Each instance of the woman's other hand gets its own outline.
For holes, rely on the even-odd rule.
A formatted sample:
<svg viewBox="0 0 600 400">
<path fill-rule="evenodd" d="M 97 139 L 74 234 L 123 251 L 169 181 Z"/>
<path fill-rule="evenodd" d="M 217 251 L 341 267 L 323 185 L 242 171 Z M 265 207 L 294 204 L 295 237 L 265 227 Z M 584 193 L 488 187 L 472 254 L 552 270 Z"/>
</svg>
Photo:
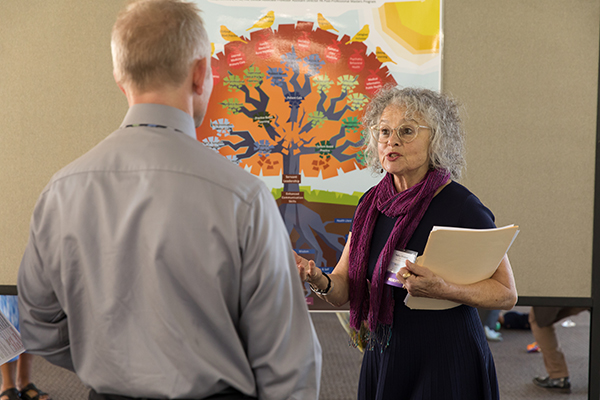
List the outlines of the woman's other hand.
<svg viewBox="0 0 600 400">
<path fill-rule="evenodd" d="M 297 266 L 299 275 L 302 281 L 303 282 L 307 282 L 312 283 L 313 280 L 318 277 L 321 272 L 320 268 L 317 268 L 315 262 L 312 260 L 308 260 L 303 257 L 299 256 L 295 251 L 294 253 L 295 261 Z"/>
<path fill-rule="evenodd" d="M 332 272 L 328 274 L 329 280 L 323 273 L 321 268 L 317 267 L 314 261 L 305 259 L 294 252 L 295 261 L 298 269 L 299 276 L 303 282 L 307 282 L 313 287 L 319 290 L 323 291 L 330 287 L 329 291 L 326 295 L 317 293 L 317 296 L 336 307 L 341 307 L 349 301 L 349 250 L 351 238 L 351 233 L 349 233 L 348 238 L 340 259 Z"/>
</svg>

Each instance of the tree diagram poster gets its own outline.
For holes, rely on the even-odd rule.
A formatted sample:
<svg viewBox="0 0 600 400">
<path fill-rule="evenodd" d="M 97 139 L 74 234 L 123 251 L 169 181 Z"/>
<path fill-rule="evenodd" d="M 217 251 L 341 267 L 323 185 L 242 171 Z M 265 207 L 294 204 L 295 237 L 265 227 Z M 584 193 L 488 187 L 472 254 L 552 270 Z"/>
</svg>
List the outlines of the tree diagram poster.
<svg viewBox="0 0 600 400">
<path fill-rule="evenodd" d="M 416 86 L 439 90 L 441 73 L 441 0 L 385 2 L 373 0 L 289 0 L 267 1 L 239 0 L 195 0 L 202 10 L 212 47 L 212 67 L 214 87 L 206 118 L 197 131 L 197 139 L 264 181 L 273 193 L 295 250 L 303 256 L 314 261 L 326 273 L 331 272 L 343 250 L 356 205 L 362 194 L 381 179 L 365 167 L 361 134 L 361 118 L 371 97 L 384 85 Z M 332 310 L 306 288 L 307 304 L 314 310 Z"/>
</svg>

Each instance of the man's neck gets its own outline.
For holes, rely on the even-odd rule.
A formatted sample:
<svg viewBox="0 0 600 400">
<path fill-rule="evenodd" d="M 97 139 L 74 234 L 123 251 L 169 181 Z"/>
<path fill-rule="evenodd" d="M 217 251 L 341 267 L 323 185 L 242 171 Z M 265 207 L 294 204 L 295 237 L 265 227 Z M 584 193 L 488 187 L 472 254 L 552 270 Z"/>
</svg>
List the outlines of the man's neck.
<svg viewBox="0 0 600 400">
<path fill-rule="evenodd" d="M 184 92 L 184 87 L 178 88 L 168 88 L 157 90 L 143 92 L 139 92 L 135 90 L 124 90 L 130 107 L 137 104 L 143 104 L 147 103 L 164 105 L 176 108 L 181 110 L 193 117 L 193 107 L 192 98 L 189 94 Z"/>
</svg>

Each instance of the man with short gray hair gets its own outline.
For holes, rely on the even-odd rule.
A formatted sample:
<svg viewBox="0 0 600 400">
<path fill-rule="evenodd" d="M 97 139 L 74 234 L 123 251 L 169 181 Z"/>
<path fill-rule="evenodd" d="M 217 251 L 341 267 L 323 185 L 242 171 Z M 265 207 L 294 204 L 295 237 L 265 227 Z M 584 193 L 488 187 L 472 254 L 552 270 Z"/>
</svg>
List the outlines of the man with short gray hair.
<svg viewBox="0 0 600 400">
<path fill-rule="evenodd" d="M 309 316 L 287 233 L 273 198 L 263 182 L 196 141 L 195 130 L 204 118 L 212 89 L 209 41 L 194 3 L 171 0 L 148 0 L 131 3 L 119 16 L 113 28 L 112 47 L 115 80 L 128 99 L 129 109 L 121 126 L 98 145 L 54 175 L 38 199 L 31 222 L 30 237 L 19 271 L 18 286 L 23 344 L 32 353 L 42 355 L 51 362 L 75 372 L 90 389 L 90 400 L 152 399 L 318 399 L 321 368 L 321 349 Z"/>
</svg>

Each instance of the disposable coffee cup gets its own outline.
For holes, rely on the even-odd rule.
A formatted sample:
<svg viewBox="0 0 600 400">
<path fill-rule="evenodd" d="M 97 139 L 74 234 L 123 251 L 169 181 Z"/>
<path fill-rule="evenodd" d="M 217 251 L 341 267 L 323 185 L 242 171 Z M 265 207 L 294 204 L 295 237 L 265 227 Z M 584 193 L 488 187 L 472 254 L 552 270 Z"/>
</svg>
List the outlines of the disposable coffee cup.
<svg viewBox="0 0 600 400">
<path fill-rule="evenodd" d="M 402 288 L 403 284 L 397 279 L 396 275 L 398 271 L 402 268 L 406 266 L 406 260 L 407 260 L 413 263 L 416 261 L 418 254 L 416 251 L 401 249 L 403 250 L 395 250 L 390 263 L 387 270 L 385 282 L 386 284 Z"/>
</svg>

